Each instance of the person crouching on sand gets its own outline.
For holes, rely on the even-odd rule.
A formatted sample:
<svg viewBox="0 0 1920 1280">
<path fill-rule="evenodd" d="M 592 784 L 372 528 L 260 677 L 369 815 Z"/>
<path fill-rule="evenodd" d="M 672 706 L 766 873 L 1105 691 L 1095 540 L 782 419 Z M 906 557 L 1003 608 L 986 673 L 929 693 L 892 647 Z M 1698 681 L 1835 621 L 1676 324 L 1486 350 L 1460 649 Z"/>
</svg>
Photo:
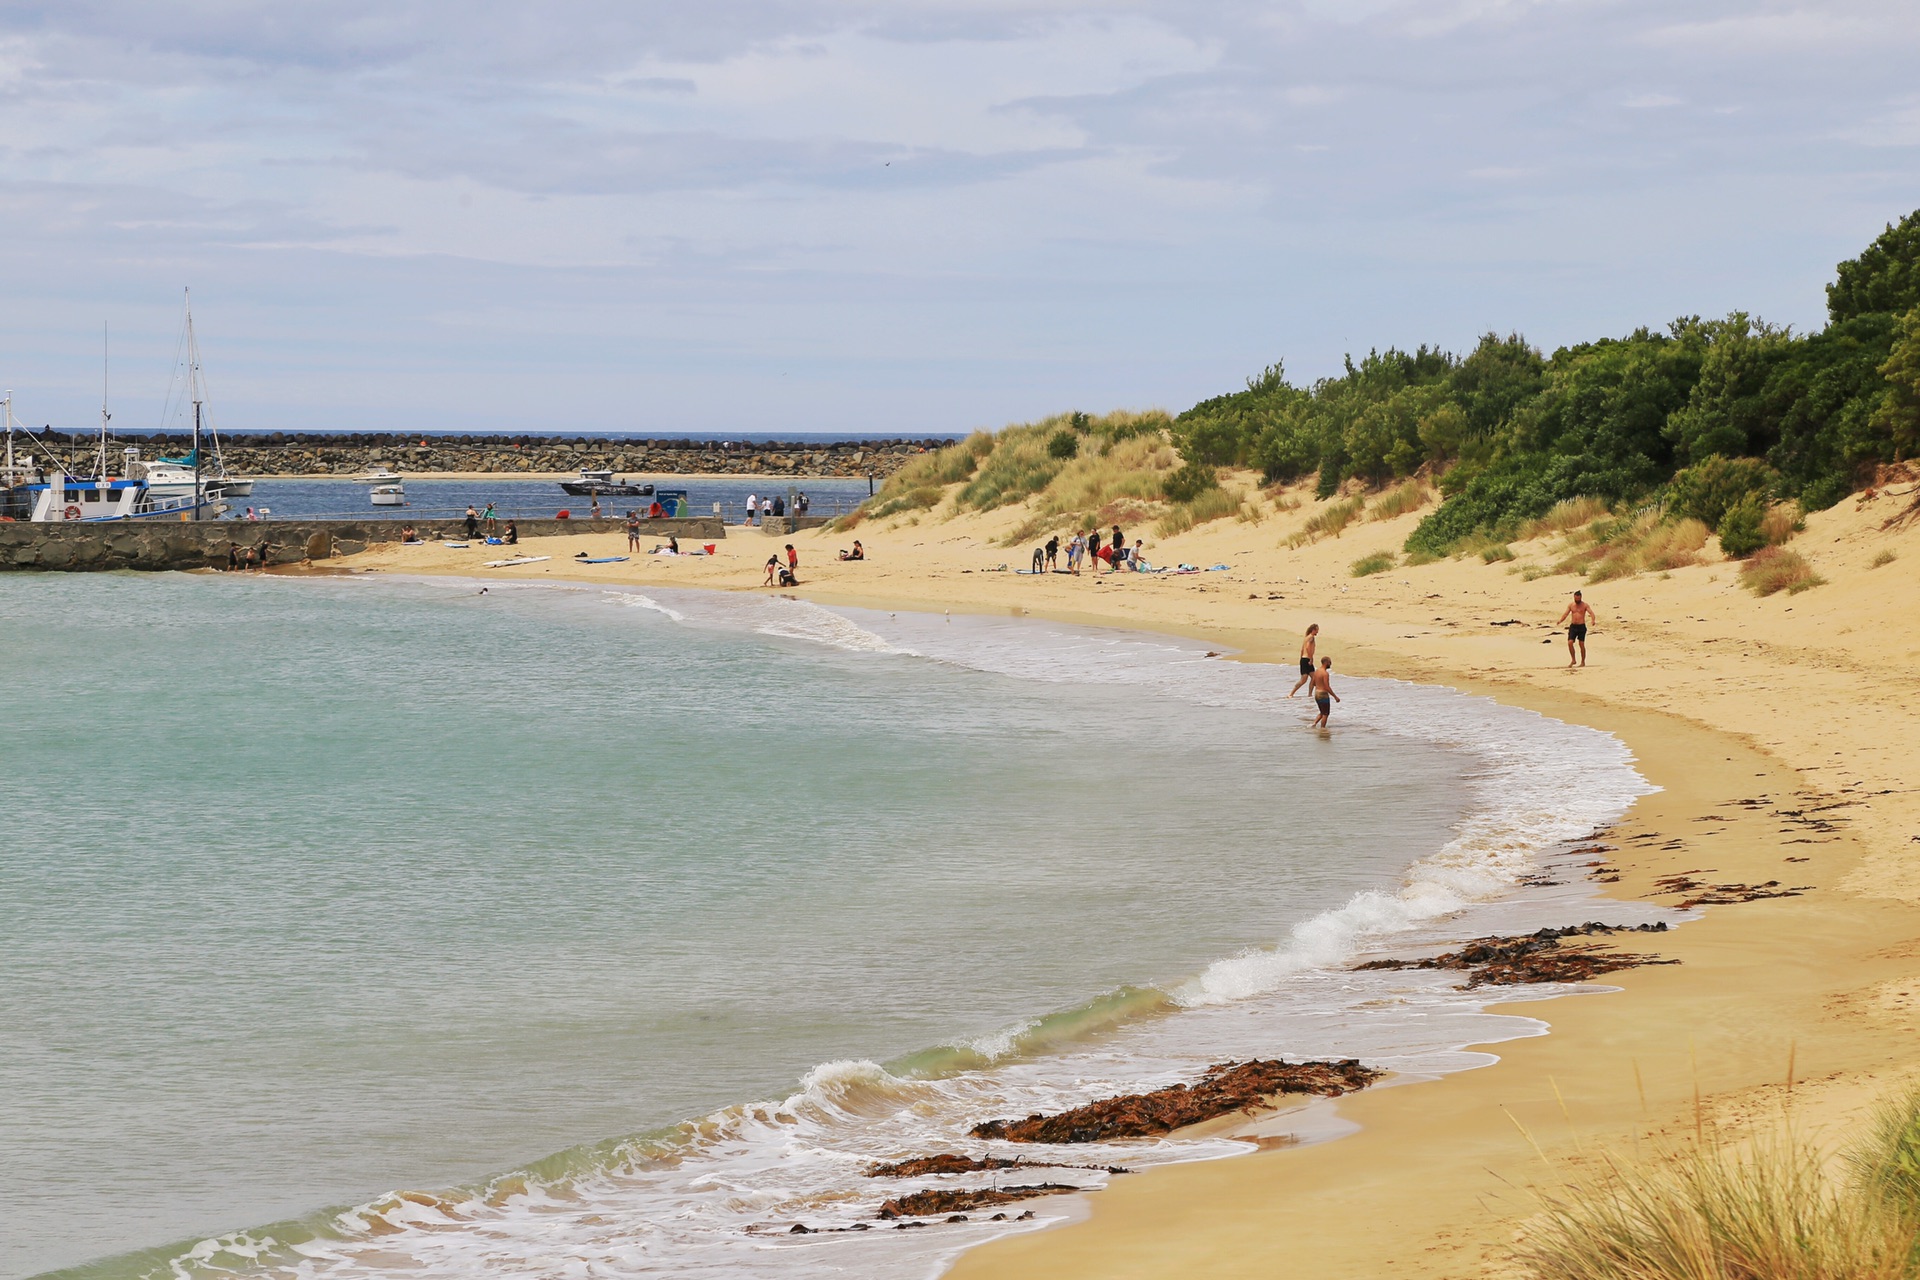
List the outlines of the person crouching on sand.
<svg viewBox="0 0 1920 1280">
<path fill-rule="evenodd" d="M 1287 696 L 1295 696 L 1302 686 L 1306 685 L 1312 680 L 1314 673 L 1314 660 L 1319 628 L 1318 624 L 1311 624 L 1307 630 L 1300 650 L 1299 667 L 1299 678 Z"/>
<path fill-rule="evenodd" d="M 1597 622 L 1597 616 L 1593 608 L 1584 601 L 1581 592 L 1576 589 L 1571 602 L 1555 624 L 1571 620 L 1567 633 L 1569 668 L 1575 667 L 1575 646 L 1578 645 L 1578 667 L 1586 666 L 1586 641 L 1589 622 Z"/>
<path fill-rule="evenodd" d="M 1328 727 L 1331 703 L 1341 701 L 1331 686 L 1331 658 L 1320 658 L 1321 668 L 1310 677 L 1311 691 L 1318 709 L 1318 714 L 1311 727 L 1322 728 Z"/>
</svg>

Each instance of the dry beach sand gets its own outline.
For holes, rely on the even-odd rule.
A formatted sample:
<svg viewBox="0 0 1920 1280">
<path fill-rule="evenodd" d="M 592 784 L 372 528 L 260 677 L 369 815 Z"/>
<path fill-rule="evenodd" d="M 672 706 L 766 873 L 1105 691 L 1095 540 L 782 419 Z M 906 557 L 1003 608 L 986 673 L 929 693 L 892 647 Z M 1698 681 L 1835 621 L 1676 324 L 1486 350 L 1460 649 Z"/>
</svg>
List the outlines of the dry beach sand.
<svg viewBox="0 0 1920 1280">
<path fill-rule="evenodd" d="M 1913 498 L 1906 486 L 1814 515 L 1793 545 L 1829 582 L 1802 594 L 1754 598 L 1724 560 L 1590 586 L 1566 574 L 1525 581 L 1514 569 L 1554 560 L 1553 539 L 1515 545 L 1514 564 L 1453 560 L 1353 579 L 1347 567 L 1362 554 L 1398 548 L 1420 515 L 1350 526 L 1341 536 L 1289 549 L 1313 503 L 1254 522 L 1224 519 L 1162 541 L 1143 529 L 1153 563 L 1229 564 L 1229 571 L 1183 576 L 1016 576 L 1032 549 L 997 546 L 1020 510 L 773 537 L 735 529 L 714 555 L 575 566 L 573 554 L 624 554 L 623 535 L 529 539 L 516 550 L 553 559 L 509 570 L 478 569 L 501 550 L 384 546 L 345 562 L 351 569 L 756 590 L 768 555 L 791 540 L 802 554 L 799 596 L 830 603 L 1036 615 L 1203 637 L 1250 660 L 1293 663 L 1301 630 L 1316 621 L 1339 674 L 1384 674 L 1451 685 L 1619 734 L 1658 787 L 1607 838 L 1619 896 L 1677 903 L 1656 881 L 1685 872 L 1701 883 L 1806 886 L 1801 895 L 1717 906 L 1674 933 L 1614 940 L 1683 961 L 1611 976 L 1622 992 L 1511 1005 L 1511 1013 L 1550 1022 L 1551 1035 L 1500 1044 L 1498 1065 L 1433 1082 L 1362 1093 L 1336 1104 L 1361 1130 L 1336 1142 L 1153 1171 L 1098 1193 L 1084 1222 L 975 1249 L 953 1269 L 956 1277 L 1496 1276 L 1541 1187 L 1653 1132 L 1692 1130 L 1696 1111 L 1731 1128 L 1772 1123 L 1789 1103 L 1803 1132 L 1837 1132 L 1920 1064 L 1920 783 L 1920 635 L 1908 624 L 1920 582 L 1920 520 L 1883 529 Z M 1551 625 L 1577 586 L 1600 611 L 1586 670 L 1568 671 L 1564 639 Z M 1275 822 L 1311 822 L 1311 804 L 1285 797 Z M 857 535 L 871 559 L 846 565 L 832 558 Z M 1302 713 L 1275 732 L 1308 732 Z"/>
</svg>

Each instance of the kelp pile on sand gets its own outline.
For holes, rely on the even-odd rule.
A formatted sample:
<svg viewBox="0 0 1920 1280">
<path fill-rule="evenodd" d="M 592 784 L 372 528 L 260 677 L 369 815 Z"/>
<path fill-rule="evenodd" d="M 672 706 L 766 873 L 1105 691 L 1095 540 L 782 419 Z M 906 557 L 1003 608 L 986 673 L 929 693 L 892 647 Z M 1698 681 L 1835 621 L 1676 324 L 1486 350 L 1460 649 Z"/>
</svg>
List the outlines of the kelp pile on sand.
<svg viewBox="0 0 1920 1280">
<path fill-rule="evenodd" d="M 912 1217 L 931 1217 L 969 1212 L 984 1208 L 994 1208 L 1041 1196 L 1082 1191 L 1086 1188 L 1070 1184 L 1044 1183 L 996 1188 L 970 1189 L 927 1189 L 885 1201 L 878 1212 L 878 1217 L 884 1220 Z"/>
<path fill-rule="evenodd" d="M 1613 926 L 1590 921 L 1584 925 L 1543 929 L 1531 935 L 1481 938 L 1458 950 L 1419 960 L 1388 959 L 1368 962 L 1355 967 L 1361 970 L 1432 969 L 1465 971 L 1470 975 L 1466 987 L 1585 981 L 1604 974 L 1638 966 L 1680 963 L 1652 955 L 1618 952 L 1600 945 L 1564 946 L 1566 938 L 1629 932 L 1665 932 L 1666 923 L 1634 926 Z"/>
<path fill-rule="evenodd" d="M 973 1137 L 1035 1143 L 1084 1143 L 1131 1137 L 1155 1136 L 1235 1112 L 1252 1113 L 1273 1097 L 1288 1094 L 1334 1097 L 1366 1087 L 1385 1074 L 1353 1060 L 1289 1064 L 1275 1059 L 1212 1065 L 1196 1085 L 1178 1084 L 1154 1091 L 1109 1098 L 1051 1116 L 1033 1114 L 1023 1120 L 984 1122 L 971 1131 Z"/>
<path fill-rule="evenodd" d="M 969 1157 L 952 1153 L 873 1165 L 867 1171 L 867 1177 L 912 1177 L 1031 1168 L 1083 1169 L 1117 1175 L 1131 1172 L 1124 1167 L 1023 1160 L 989 1156 Z"/>
</svg>

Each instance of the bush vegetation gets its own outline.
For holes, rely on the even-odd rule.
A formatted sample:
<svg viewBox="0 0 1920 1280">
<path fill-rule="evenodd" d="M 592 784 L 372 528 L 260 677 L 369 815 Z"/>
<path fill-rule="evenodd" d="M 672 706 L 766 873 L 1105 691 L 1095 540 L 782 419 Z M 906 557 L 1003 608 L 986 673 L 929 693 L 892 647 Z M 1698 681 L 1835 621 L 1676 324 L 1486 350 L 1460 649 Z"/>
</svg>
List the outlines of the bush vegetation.
<svg viewBox="0 0 1920 1280">
<path fill-rule="evenodd" d="M 1293 385 L 1278 362 L 1247 381 L 1245 389 L 1198 403 L 1173 421 L 1174 435 L 1185 459 L 1258 468 L 1270 483 L 1317 474 L 1319 496 L 1332 497 L 1352 478 L 1376 486 L 1430 468 L 1440 471 L 1443 501 L 1408 538 L 1407 550 L 1444 555 L 1473 532 L 1508 539 L 1567 500 L 1634 504 L 1668 491 L 1670 513 L 1715 527 L 1745 497 L 1764 503 L 1795 499 L 1804 510 L 1824 509 L 1862 482 L 1876 465 L 1920 453 L 1920 211 L 1915 211 L 1836 271 L 1824 330 L 1800 335 L 1736 312 L 1719 321 L 1694 317 L 1542 353 L 1518 334 L 1489 333 L 1464 357 L 1433 348 L 1375 350 L 1310 386 Z"/>
<path fill-rule="evenodd" d="M 1419 509 L 1429 501 L 1430 491 L 1424 483 L 1415 477 L 1405 481 L 1384 493 L 1375 502 L 1369 512 L 1370 519 L 1375 521 L 1390 520 Z"/>
<path fill-rule="evenodd" d="M 1393 568 L 1397 561 L 1397 554 L 1391 550 L 1374 553 L 1360 558 L 1352 562 L 1350 569 L 1351 576 L 1358 577 L 1370 576 Z"/>
<path fill-rule="evenodd" d="M 1826 582 L 1798 552 L 1780 547 L 1764 547 L 1755 553 L 1741 568 L 1740 579 L 1742 585 L 1762 598 L 1784 590 L 1791 594 L 1797 594 Z"/>
</svg>

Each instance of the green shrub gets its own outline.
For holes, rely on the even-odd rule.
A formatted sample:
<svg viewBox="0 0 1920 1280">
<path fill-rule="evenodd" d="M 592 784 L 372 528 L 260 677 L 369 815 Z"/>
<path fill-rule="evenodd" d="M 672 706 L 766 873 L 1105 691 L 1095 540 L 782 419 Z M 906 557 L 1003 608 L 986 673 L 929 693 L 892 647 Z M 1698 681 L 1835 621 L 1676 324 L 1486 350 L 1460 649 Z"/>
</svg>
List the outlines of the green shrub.
<svg viewBox="0 0 1920 1280">
<path fill-rule="evenodd" d="M 1315 540 L 1323 534 L 1337 536 L 1351 523 L 1360 517 L 1365 505 L 1364 497 L 1357 495 L 1349 499 L 1332 502 L 1309 517 L 1299 534 L 1291 541 L 1292 545 Z"/>
<path fill-rule="evenodd" d="M 1766 512 L 1758 497 L 1750 495 L 1736 503 L 1725 512 L 1716 529 L 1723 554 L 1730 559 L 1746 559 L 1767 545 L 1763 524 Z"/>
<path fill-rule="evenodd" d="M 1377 574 L 1393 568 L 1398 560 L 1396 554 L 1390 550 L 1375 553 L 1362 557 L 1352 562 L 1350 569 L 1351 576 L 1362 577 Z"/>
<path fill-rule="evenodd" d="M 1503 543 L 1490 545 L 1481 549 L 1480 556 L 1483 562 L 1490 564 L 1498 562 L 1504 562 L 1513 561 L 1516 557 L 1510 546 Z"/>
<path fill-rule="evenodd" d="M 1164 491 L 1167 498 L 1176 503 L 1191 502 L 1206 491 L 1218 488 L 1218 477 L 1216 469 L 1208 464 L 1196 461 L 1187 463 L 1164 479 Z"/>
<path fill-rule="evenodd" d="M 1730 458 L 1714 455 L 1677 473 L 1668 487 L 1668 508 L 1673 514 L 1698 519 L 1710 527 L 1717 527 L 1730 509 L 1746 499 L 1762 500 L 1778 485 L 1778 473 L 1760 459 L 1750 457 Z"/>
<path fill-rule="evenodd" d="M 1077 456 L 1080 446 L 1079 437 L 1071 429 L 1063 429 L 1054 433 L 1048 442 L 1048 452 L 1051 457 L 1063 461 L 1070 460 Z"/>
</svg>

